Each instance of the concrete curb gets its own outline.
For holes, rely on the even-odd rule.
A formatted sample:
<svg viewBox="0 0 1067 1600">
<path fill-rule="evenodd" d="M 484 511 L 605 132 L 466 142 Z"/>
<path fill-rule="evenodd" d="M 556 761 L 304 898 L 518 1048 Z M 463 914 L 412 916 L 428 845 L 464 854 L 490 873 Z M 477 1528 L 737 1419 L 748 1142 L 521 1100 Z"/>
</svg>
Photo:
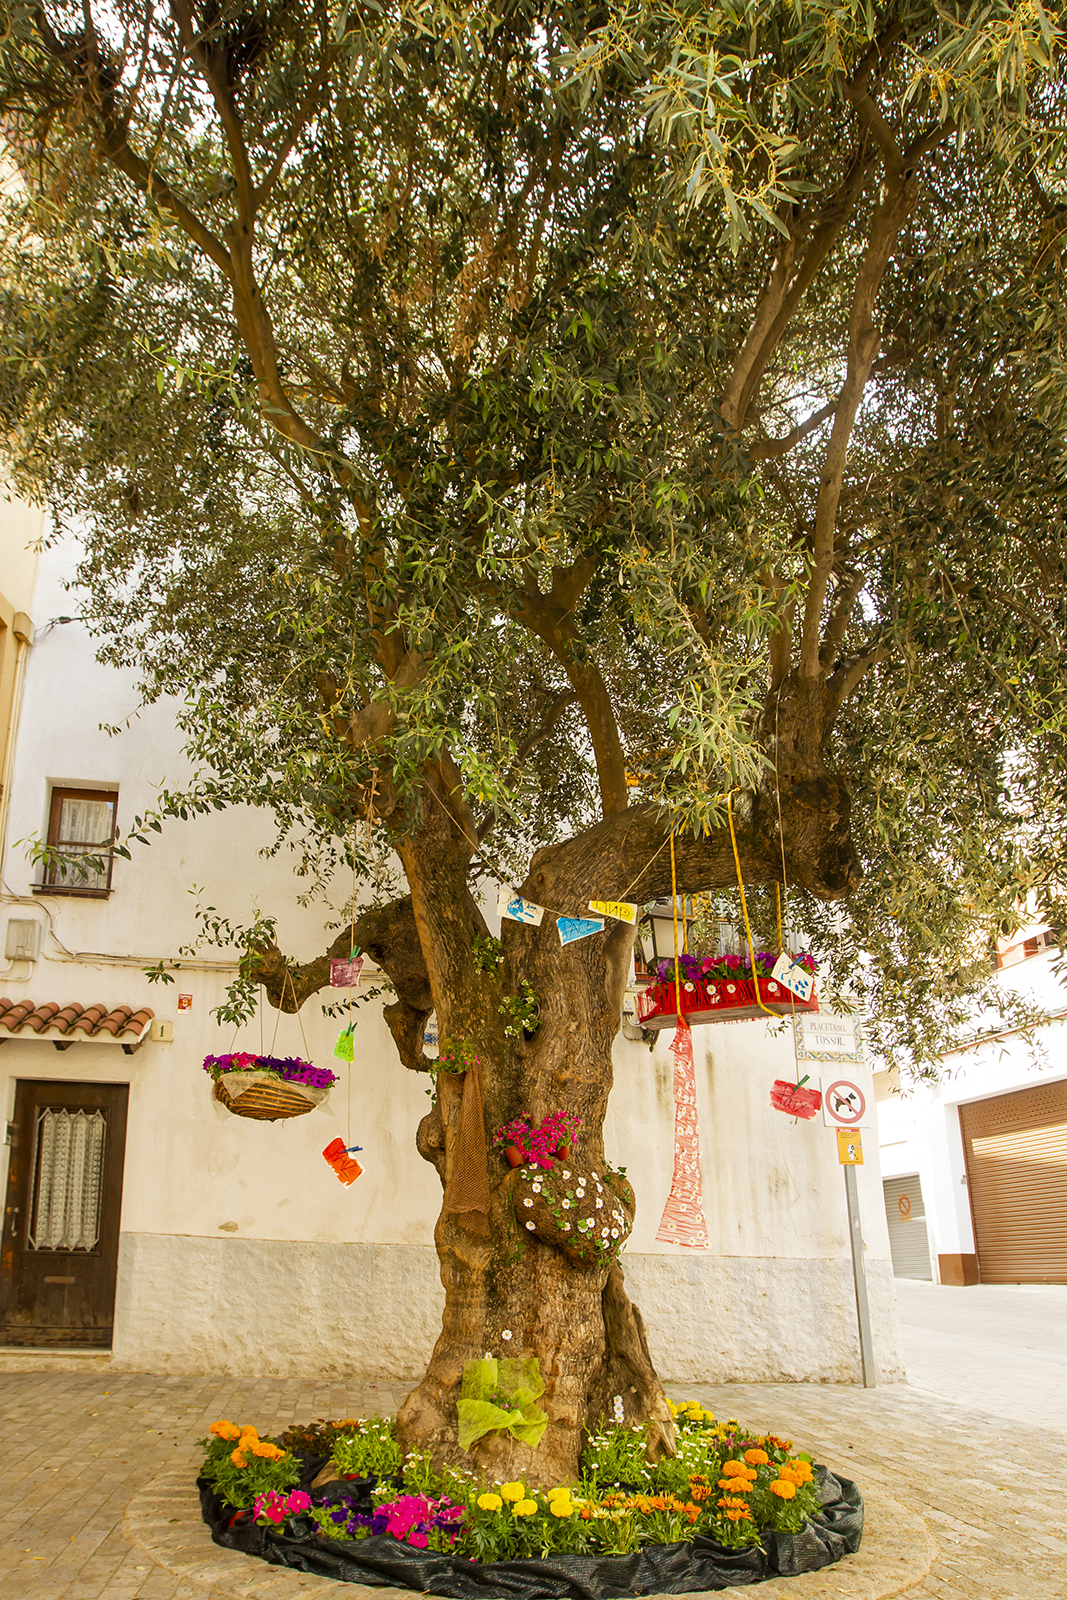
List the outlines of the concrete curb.
<svg viewBox="0 0 1067 1600">
<path fill-rule="evenodd" d="M 410 1599 L 412 1591 L 356 1585 L 339 1586 L 335 1580 L 267 1566 L 257 1559 L 215 1546 L 202 1520 L 194 1482 L 200 1454 L 189 1448 L 137 1493 L 127 1506 L 123 1521 L 123 1536 L 158 1565 L 209 1600 L 298 1600 L 352 1593 L 375 1600 Z M 758 1595 L 760 1600 L 890 1600 L 922 1582 L 940 1552 L 924 1521 L 895 1500 L 874 1489 L 865 1492 L 865 1533 L 859 1552 L 824 1570 L 716 1593 Z"/>
</svg>

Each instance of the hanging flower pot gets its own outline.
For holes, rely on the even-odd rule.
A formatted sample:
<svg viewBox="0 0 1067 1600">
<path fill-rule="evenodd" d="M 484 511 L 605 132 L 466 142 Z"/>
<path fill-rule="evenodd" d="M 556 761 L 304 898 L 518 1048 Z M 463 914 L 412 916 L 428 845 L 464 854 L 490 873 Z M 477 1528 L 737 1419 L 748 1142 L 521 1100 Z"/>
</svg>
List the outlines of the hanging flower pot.
<svg viewBox="0 0 1067 1600">
<path fill-rule="evenodd" d="M 283 1120 L 306 1114 L 324 1101 L 337 1077 L 328 1069 L 318 1068 L 299 1058 L 277 1058 L 241 1052 L 205 1059 L 204 1068 L 214 1080 L 214 1098 L 233 1114 L 253 1120 Z"/>
<path fill-rule="evenodd" d="M 544 1119 L 540 1124 L 534 1125 L 523 1119 L 517 1119 L 497 1130 L 493 1142 L 495 1146 L 500 1147 L 512 1167 L 529 1164 L 547 1171 L 552 1169 L 554 1160 L 560 1157 L 569 1158 L 572 1141 L 582 1121 L 576 1114 L 555 1113 Z"/>
<path fill-rule="evenodd" d="M 755 977 L 748 957 L 702 958 L 684 955 L 680 960 L 682 982 L 674 982 L 674 962 L 660 961 L 657 979 L 638 998 L 638 1021 L 641 1027 L 650 1031 L 676 1027 L 680 1013 L 690 1025 L 757 1018 L 771 1013 L 786 1016 L 800 1012 L 817 1012 L 819 1008 L 814 992 L 805 1002 L 769 976 L 776 957 L 767 952 L 758 953 Z"/>
</svg>

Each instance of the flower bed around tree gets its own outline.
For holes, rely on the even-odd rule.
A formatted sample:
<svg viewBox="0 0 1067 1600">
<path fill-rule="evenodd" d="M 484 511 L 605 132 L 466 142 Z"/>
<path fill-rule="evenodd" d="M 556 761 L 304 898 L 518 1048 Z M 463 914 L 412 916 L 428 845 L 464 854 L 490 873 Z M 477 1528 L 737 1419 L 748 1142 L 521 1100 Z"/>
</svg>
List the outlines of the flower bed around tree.
<svg viewBox="0 0 1067 1600">
<path fill-rule="evenodd" d="M 465 1600 L 493 1594 L 493 1563 L 507 1562 L 505 1591 L 526 1600 L 708 1591 L 822 1567 L 859 1548 L 863 1504 L 857 1490 L 779 1437 L 755 1435 L 734 1420 L 720 1423 L 695 1402 L 675 1406 L 678 1454 L 653 1465 L 646 1461 L 644 1426 L 607 1422 L 586 1442 L 578 1482 L 538 1491 L 518 1480 L 499 1484 L 457 1469 L 435 1474 L 428 1453 L 402 1456 L 392 1419 L 355 1420 L 290 1429 L 277 1442 L 260 1439 L 255 1428 L 223 1421 L 213 1424 L 199 1483 L 204 1517 L 216 1542 L 283 1565 L 356 1583 L 397 1585 Z"/>
</svg>

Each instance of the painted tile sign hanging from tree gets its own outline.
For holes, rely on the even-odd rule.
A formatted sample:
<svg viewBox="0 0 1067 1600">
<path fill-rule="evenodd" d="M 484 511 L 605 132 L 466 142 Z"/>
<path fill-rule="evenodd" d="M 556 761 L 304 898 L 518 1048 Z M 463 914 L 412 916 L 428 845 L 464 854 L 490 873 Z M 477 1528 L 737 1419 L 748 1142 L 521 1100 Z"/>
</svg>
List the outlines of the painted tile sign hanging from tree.
<svg viewBox="0 0 1067 1600">
<path fill-rule="evenodd" d="M 710 1249 L 702 1202 L 698 1116 L 691 1028 L 681 1025 L 677 1028 L 670 1048 L 675 1056 L 674 1083 L 675 1107 L 675 1153 L 672 1185 L 656 1236 L 657 1240 L 699 1249 Z"/>
</svg>

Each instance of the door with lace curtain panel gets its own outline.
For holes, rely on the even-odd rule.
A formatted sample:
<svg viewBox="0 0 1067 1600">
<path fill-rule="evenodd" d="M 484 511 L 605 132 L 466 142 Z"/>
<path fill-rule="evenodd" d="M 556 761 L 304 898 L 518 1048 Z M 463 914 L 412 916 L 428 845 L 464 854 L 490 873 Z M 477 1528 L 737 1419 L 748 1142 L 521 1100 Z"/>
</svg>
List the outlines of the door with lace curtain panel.
<svg viewBox="0 0 1067 1600">
<path fill-rule="evenodd" d="M 109 1347 L 112 1336 L 128 1093 L 128 1085 L 17 1080 L 14 1121 L 9 1124 L 10 1157 L 0 1258 L 0 1344 Z"/>
</svg>

